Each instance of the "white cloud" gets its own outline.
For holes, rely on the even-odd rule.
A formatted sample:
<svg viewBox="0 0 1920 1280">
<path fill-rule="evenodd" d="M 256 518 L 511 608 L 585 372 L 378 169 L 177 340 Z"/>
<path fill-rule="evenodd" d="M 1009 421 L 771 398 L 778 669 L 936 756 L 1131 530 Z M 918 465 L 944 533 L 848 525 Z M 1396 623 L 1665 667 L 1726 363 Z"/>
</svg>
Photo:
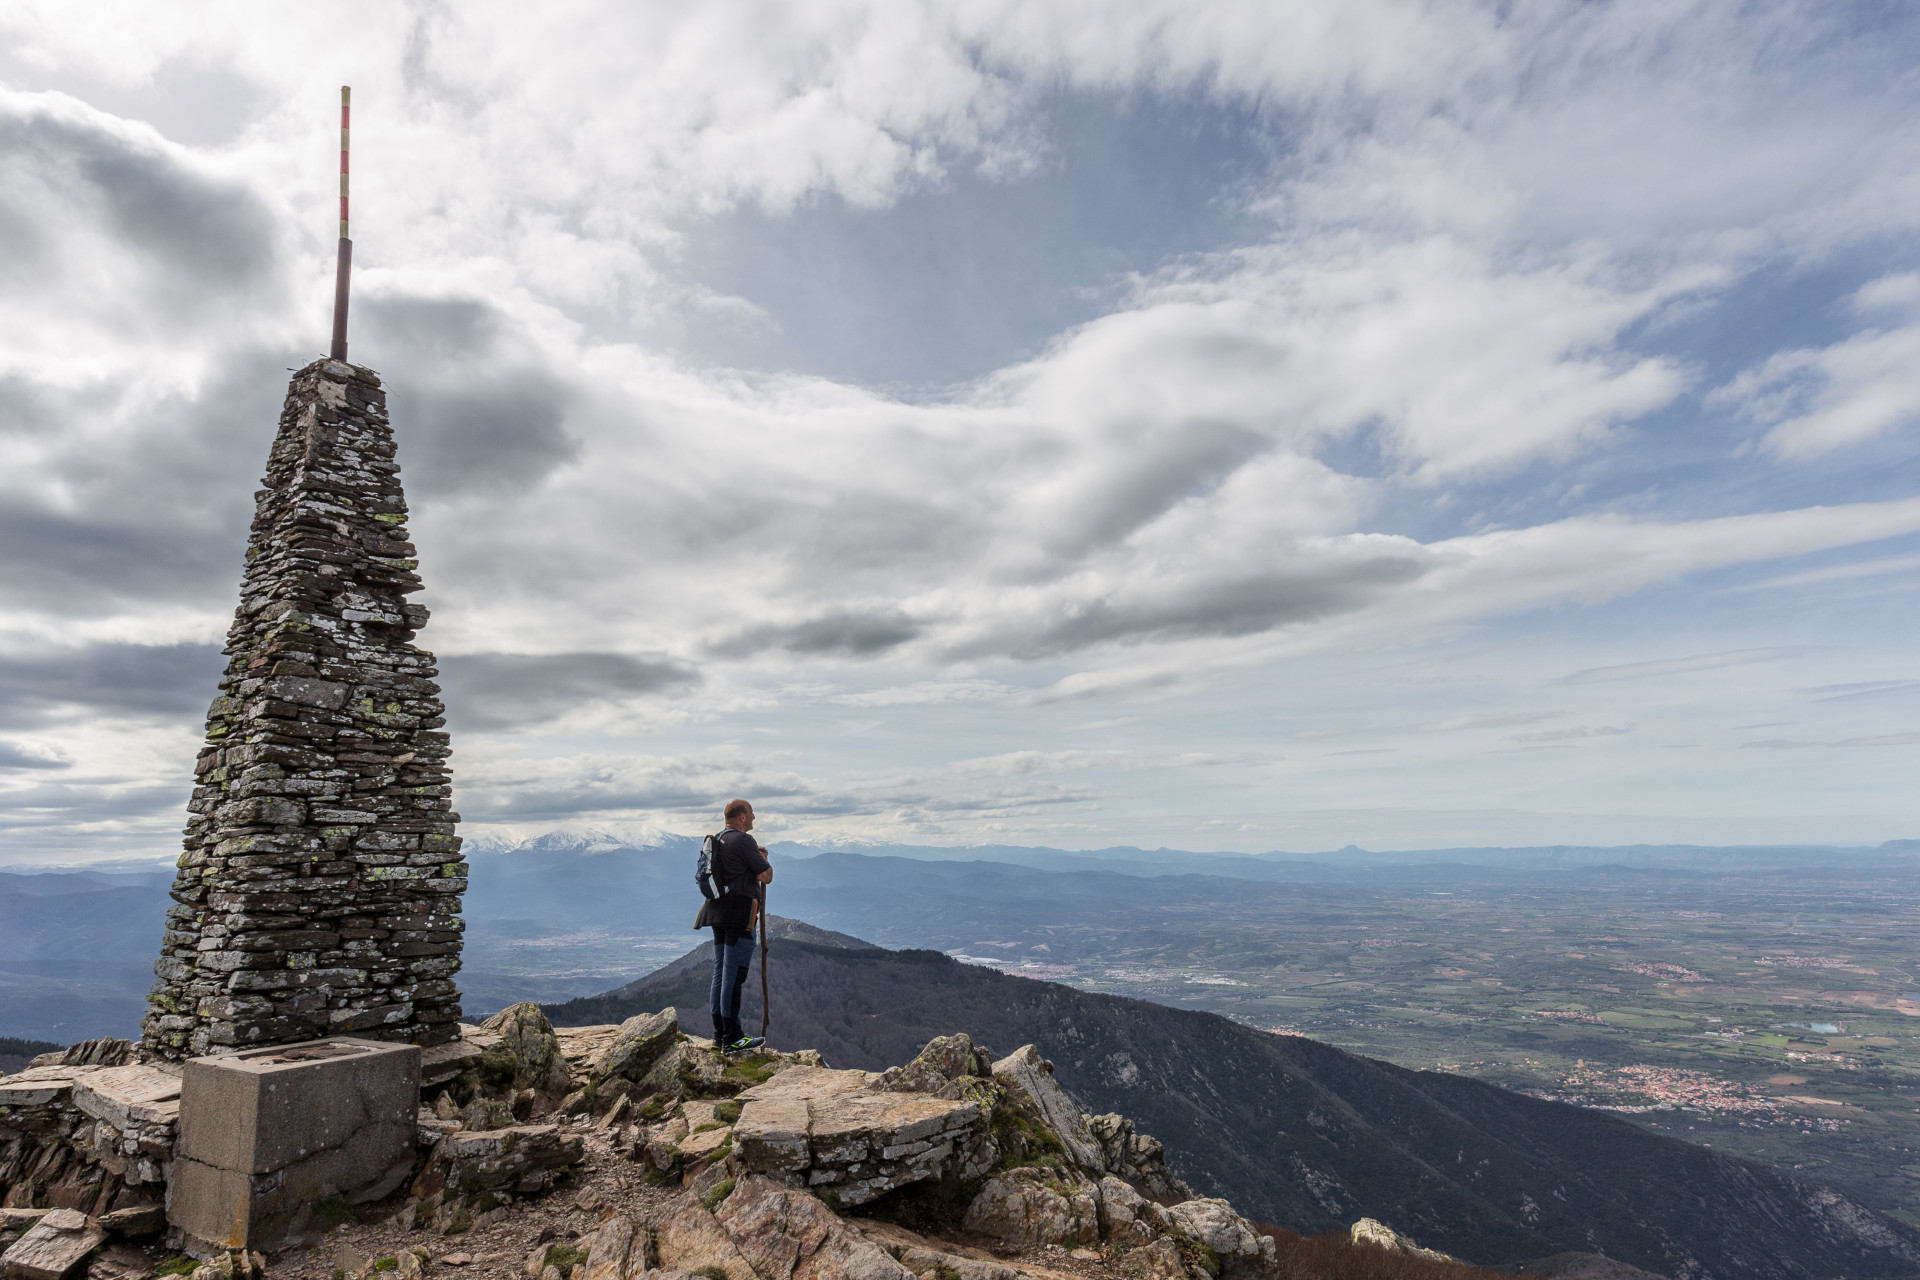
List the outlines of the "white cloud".
<svg viewBox="0 0 1920 1280">
<path fill-rule="evenodd" d="M 1715 391 L 1713 402 L 1738 409 L 1745 417 L 1767 428 L 1761 445 L 1783 461 L 1800 461 L 1833 452 L 1920 423 L 1920 275 L 1905 273 L 1883 277 L 1864 286 L 1855 296 L 1856 308 L 1863 312 L 1893 311 L 1917 319 L 1891 328 L 1867 328 L 1832 346 L 1778 352 Z"/>
<path fill-rule="evenodd" d="M 460 763 L 470 815 L 704 811 L 707 792 L 758 789 L 815 815 L 892 813 L 901 830 L 1028 821 L 1114 798 L 1052 775 L 1123 766 L 1033 740 L 1061 701 L 1136 701 L 1110 732 L 1161 735 L 1110 760 L 1234 758 L 1214 737 L 1293 731 L 1187 721 L 1179 710 L 1225 686 L 1285 685 L 1292 665 L 1332 654 L 1443 642 L 1553 610 L 1562 619 L 1711 571 L 1913 535 L 1920 510 L 1892 481 L 1803 488 L 1781 470 L 1722 486 L 1668 460 L 1704 452 L 1692 397 L 1706 360 L 1673 335 L 1718 314 L 1761 267 L 1787 273 L 1862 246 L 1910 246 L 1920 197 L 1920 124 L 1899 42 L 1848 31 L 1821 5 L 1755 4 L 1197 3 L 657 5 L 245 8 L 18 3 L 0 15 L 0 141 L 10 148 L 0 225 L 14 251 L 0 306 L 0 517 L 18 564 L 0 584 L 0 650 L 85 659 L 95 642 L 211 641 L 224 629 L 250 493 L 284 374 L 325 332 L 334 89 L 356 87 L 356 350 L 387 375 L 436 620 L 427 641 L 487 680 Z M 883 209 L 981 172 L 1004 184 L 1056 163 L 1049 113 L 1065 98 L 1077 109 L 1174 111 L 1247 130 L 1262 161 L 1212 193 L 1229 242 L 1158 241 L 1084 281 L 1111 305 L 972 384 L 931 394 L 697 364 L 660 345 L 678 316 L 728 310 L 771 332 L 793 317 L 705 280 L 688 231 L 730 210 Z M 1920 411 L 1920 276 L 1891 269 L 1853 294 L 1860 332 L 1824 348 L 1754 349 L 1714 399 L 1761 426 L 1769 456 L 1789 462 L 1901 431 Z M 1761 631 L 1578 650 L 1576 686 L 1807 652 Z M 129 116 L 187 66 L 255 104 L 221 141 L 188 147 Z M 792 738 L 858 714 L 840 748 L 851 756 L 938 719 L 955 735 L 891 761 L 783 763 L 713 741 L 776 728 Z M 1525 724 L 1547 696 L 1519 689 L 1486 705 L 1433 700 L 1380 722 L 1463 729 Z M 48 742 L 84 772 L 104 751 L 83 734 Z M 1577 707 L 1598 749 L 1626 713 Z M 553 735 L 534 753 L 501 749 L 507 726 Z M 1436 733 L 1366 752 L 1440 751 Z M 1888 736 L 1872 724 L 1833 729 L 1832 741 Z"/>
</svg>

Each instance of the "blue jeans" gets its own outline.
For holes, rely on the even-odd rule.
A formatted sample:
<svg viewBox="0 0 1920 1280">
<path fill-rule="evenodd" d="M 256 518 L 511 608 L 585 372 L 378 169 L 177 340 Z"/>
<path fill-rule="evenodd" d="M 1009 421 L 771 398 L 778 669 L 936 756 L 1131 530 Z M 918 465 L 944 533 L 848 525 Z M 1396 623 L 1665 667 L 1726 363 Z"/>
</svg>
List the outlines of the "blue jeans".
<svg viewBox="0 0 1920 1280">
<path fill-rule="evenodd" d="M 718 1017 L 735 1018 L 739 1016 L 741 997 L 756 946 L 755 939 L 750 932 L 715 929 L 714 967 L 710 993 L 710 1013 Z M 733 940 L 722 943 L 723 936 Z"/>
</svg>

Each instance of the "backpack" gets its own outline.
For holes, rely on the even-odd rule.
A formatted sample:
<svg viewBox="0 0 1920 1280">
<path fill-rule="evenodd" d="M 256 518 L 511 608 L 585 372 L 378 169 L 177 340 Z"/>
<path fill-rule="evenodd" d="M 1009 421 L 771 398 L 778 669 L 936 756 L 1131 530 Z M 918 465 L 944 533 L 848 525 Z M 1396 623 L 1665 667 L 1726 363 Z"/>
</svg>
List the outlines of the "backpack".
<svg viewBox="0 0 1920 1280">
<path fill-rule="evenodd" d="M 702 840 L 697 857 L 695 875 L 695 882 L 704 898 L 710 901 L 717 899 L 720 895 L 715 885 L 713 875 L 713 862 L 716 851 L 717 835 L 708 835 Z"/>
</svg>

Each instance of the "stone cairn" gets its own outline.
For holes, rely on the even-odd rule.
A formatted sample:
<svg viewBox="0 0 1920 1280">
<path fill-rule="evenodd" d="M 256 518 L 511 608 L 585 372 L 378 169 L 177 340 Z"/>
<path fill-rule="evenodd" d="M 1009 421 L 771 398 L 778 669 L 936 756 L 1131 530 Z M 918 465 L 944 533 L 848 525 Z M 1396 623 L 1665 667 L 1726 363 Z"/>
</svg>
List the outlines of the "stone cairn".
<svg viewBox="0 0 1920 1280">
<path fill-rule="evenodd" d="M 457 1037 L 460 899 L 468 883 L 450 800 L 449 746 L 432 655 L 410 642 L 429 612 L 404 598 L 421 588 L 381 382 L 369 369 L 322 359 L 292 378 L 253 521 L 240 600 L 225 650 L 231 660 L 211 708 L 160 958 L 143 1028 L 148 1054 L 169 1059 L 340 1034 L 436 1045 Z"/>
</svg>

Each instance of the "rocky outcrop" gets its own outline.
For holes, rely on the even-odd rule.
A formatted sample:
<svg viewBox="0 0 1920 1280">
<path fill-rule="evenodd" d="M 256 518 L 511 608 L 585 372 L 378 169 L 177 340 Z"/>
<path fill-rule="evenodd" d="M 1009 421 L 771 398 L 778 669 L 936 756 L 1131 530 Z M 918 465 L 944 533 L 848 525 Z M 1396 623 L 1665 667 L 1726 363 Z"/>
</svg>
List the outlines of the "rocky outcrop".
<svg viewBox="0 0 1920 1280">
<path fill-rule="evenodd" d="M 609 1044 L 596 1055 L 590 1064 L 590 1080 L 602 1084 L 618 1078 L 634 1082 L 641 1081 L 678 1038 L 678 1022 L 674 1011 L 670 1009 L 658 1013 L 638 1015 L 623 1023 Z"/>
<path fill-rule="evenodd" d="M 1381 1249 L 1392 1253 L 1441 1262 L 1456 1261 L 1445 1253 L 1421 1247 L 1412 1240 L 1373 1218 L 1362 1217 L 1352 1225 L 1348 1236 L 1354 1244 Z"/>
<path fill-rule="evenodd" d="M 1194 1196 L 1194 1190 L 1175 1175 L 1168 1166 L 1164 1146 L 1153 1137 L 1136 1133 L 1133 1121 L 1119 1114 L 1110 1113 L 1088 1118 L 1089 1129 L 1101 1147 L 1104 1166 L 1108 1171 L 1142 1188 L 1150 1195 L 1164 1201 L 1186 1200 Z"/>
<path fill-rule="evenodd" d="M 483 1053 L 497 1053 L 511 1069 L 513 1088 L 530 1089 L 552 1096 L 564 1095 L 570 1089 L 571 1073 L 555 1031 L 537 1004 L 523 1002 L 512 1005 L 482 1022 L 479 1029 L 486 1037 L 474 1037 L 475 1043 L 483 1044 Z"/>
<path fill-rule="evenodd" d="M 967 1230 L 1015 1245 L 1089 1245 L 1099 1243 L 1101 1233 L 1099 1185 L 1084 1181 L 1066 1181 L 1033 1168 L 1018 1168 L 988 1180 L 967 1207 L 962 1224 Z"/>
<path fill-rule="evenodd" d="M 851 1228 L 814 1196 L 782 1186 L 763 1176 L 751 1175 L 740 1182 L 718 1207 L 714 1217 L 761 1280 L 911 1280 L 913 1273 Z"/>
<path fill-rule="evenodd" d="M 1083 1168 L 1100 1169 L 1105 1168 L 1105 1154 L 1091 1132 L 1086 1118 L 1053 1078 L 1052 1064 L 1044 1059 L 1031 1044 L 992 1064 L 993 1079 L 1012 1093 L 1025 1099 L 1061 1144 L 1072 1161 Z"/>
<path fill-rule="evenodd" d="M 461 931 L 458 902 L 468 883 L 450 803 L 449 747 L 432 655 L 410 643 L 428 612 L 405 597 L 421 589 L 382 386 L 369 370 L 323 359 L 297 372 L 291 383 L 252 524 L 238 609 L 228 635 L 229 666 L 210 709 L 165 936 L 143 1030 L 147 1052 L 162 1059 L 346 1033 L 432 1045 L 454 1038 Z"/>
<path fill-rule="evenodd" d="M 169 1071 L 134 1063 L 126 1066 L 39 1065 L 0 1080 L 0 1193 L 8 1206 L 72 1209 L 96 1215 L 162 1201 L 178 1125 L 180 1078 Z"/>
</svg>

